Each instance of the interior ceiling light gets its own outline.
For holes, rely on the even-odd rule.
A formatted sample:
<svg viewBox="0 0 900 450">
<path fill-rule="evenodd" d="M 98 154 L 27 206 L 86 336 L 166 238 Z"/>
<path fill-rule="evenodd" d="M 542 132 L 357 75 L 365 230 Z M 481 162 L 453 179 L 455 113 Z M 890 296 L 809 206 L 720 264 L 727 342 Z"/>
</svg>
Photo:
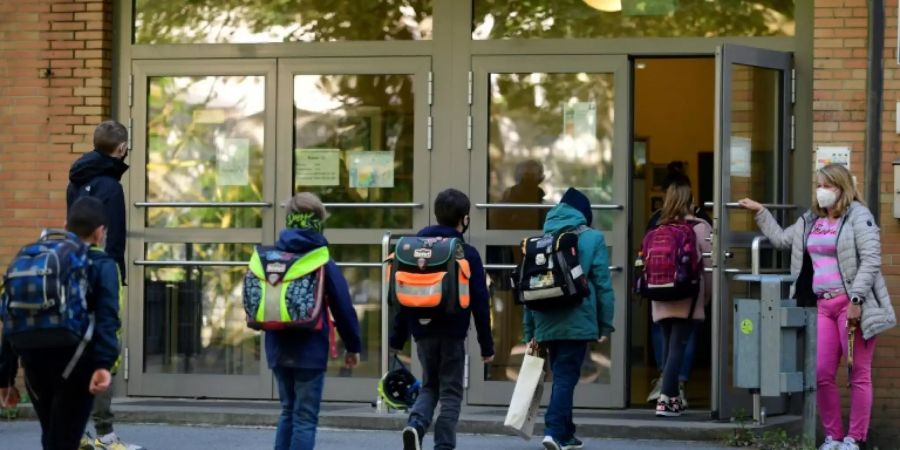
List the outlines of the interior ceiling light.
<svg viewBox="0 0 900 450">
<path fill-rule="evenodd" d="M 592 8 L 600 11 L 607 12 L 618 12 L 622 10 L 622 0 L 583 0 L 583 2 Z"/>
</svg>

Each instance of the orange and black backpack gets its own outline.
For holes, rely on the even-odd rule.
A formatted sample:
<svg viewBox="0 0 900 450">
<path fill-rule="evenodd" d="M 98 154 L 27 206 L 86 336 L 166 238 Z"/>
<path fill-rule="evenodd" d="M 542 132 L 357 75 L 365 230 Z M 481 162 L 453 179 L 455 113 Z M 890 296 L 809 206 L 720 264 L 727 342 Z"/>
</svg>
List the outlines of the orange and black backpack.
<svg viewBox="0 0 900 450">
<path fill-rule="evenodd" d="M 451 315 L 468 308 L 470 303 L 469 282 L 471 275 L 470 266 L 464 255 L 463 242 L 457 238 L 427 237 L 403 237 L 397 242 L 394 253 L 389 260 L 390 274 L 389 284 L 390 298 L 414 316 L 420 318 L 431 318 L 443 315 Z"/>
</svg>

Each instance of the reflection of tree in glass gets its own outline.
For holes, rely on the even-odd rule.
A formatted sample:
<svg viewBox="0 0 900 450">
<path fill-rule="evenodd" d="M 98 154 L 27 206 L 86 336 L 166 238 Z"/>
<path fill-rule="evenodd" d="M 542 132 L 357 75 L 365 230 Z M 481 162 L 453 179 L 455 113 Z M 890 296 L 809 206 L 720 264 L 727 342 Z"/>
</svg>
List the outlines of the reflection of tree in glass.
<svg viewBox="0 0 900 450">
<path fill-rule="evenodd" d="M 649 37 L 708 37 L 731 36 L 793 36 L 795 25 L 794 18 L 795 8 L 793 0 L 673 0 L 676 9 L 670 14 L 659 16 L 626 16 L 621 12 L 603 12 L 588 6 L 584 0 L 475 0 L 473 39 L 529 38 Z M 632 3 L 637 0 L 622 0 L 622 4 Z"/>
<path fill-rule="evenodd" d="M 137 0 L 135 6 L 136 27 L 135 42 L 141 44 L 225 42 L 237 43 L 262 42 L 380 40 L 411 40 L 432 39 L 432 0 L 377 0 L 355 1 L 311 0 Z"/>
<path fill-rule="evenodd" d="M 579 187 L 594 203 L 609 203 L 612 198 L 613 107 L 614 85 L 611 74 L 559 73 L 546 74 L 542 73 L 514 74 L 495 74 L 491 76 L 491 97 L 489 149 L 489 194 L 491 203 L 502 201 L 508 188 L 516 185 L 516 168 L 526 161 L 541 161 L 545 178 L 541 183 L 545 202 L 557 203 L 568 186 Z M 595 215 L 595 228 L 607 229 L 612 220 L 608 214 Z"/>
<path fill-rule="evenodd" d="M 341 150 L 339 186 L 309 186 L 295 185 L 295 191 L 308 191 L 316 193 L 326 202 L 410 202 L 413 197 L 414 127 L 415 108 L 412 76 L 403 74 L 386 74 L 382 75 L 305 75 L 295 77 L 295 148 L 332 148 Z M 392 151 L 394 155 L 394 179 L 392 188 L 351 188 L 348 156 L 350 151 Z M 383 209 L 331 209 L 327 226 L 334 228 L 408 228 L 412 226 L 411 211 L 403 208 Z M 315 78 L 314 83 L 307 83 L 309 77 Z"/>
<path fill-rule="evenodd" d="M 148 97 L 147 148 L 147 200 L 152 201 L 205 201 L 228 202 L 257 201 L 262 199 L 264 106 L 254 102 L 265 98 L 264 78 L 260 76 L 235 77 L 154 77 L 150 79 Z M 148 226 L 172 227 L 195 226 L 227 228 L 232 227 L 253 227 L 261 225 L 261 210 L 256 208 L 151 208 L 148 212 Z M 247 150 L 247 183 L 243 185 L 220 185 L 217 159 L 228 142 L 240 142 Z"/>
</svg>

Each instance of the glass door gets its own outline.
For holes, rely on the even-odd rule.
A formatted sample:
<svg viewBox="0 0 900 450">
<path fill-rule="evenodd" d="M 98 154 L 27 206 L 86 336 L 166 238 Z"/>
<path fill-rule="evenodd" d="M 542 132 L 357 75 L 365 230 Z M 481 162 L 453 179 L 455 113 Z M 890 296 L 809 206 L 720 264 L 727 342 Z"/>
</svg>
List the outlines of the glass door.
<svg viewBox="0 0 900 450">
<path fill-rule="evenodd" d="M 787 184 L 791 143 L 791 82 L 792 54 L 728 44 L 717 49 L 716 97 L 715 181 L 713 212 L 713 296 L 712 312 L 713 346 L 713 382 L 712 391 L 713 417 L 724 420 L 734 416 L 741 410 L 748 414 L 752 409 L 750 393 L 732 387 L 732 318 L 735 298 L 759 298 L 758 285 L 734 280 L 735 274 L 750 273 L 752 266 L 754 242 L 760 235 L 752 212 L 739 208 L 737 201 L 747 196 L 765 204 L 784 225 L 797 218 L 793 214 L 794 206 L 788 204 Z M 769 272 L 788 273 L 787 260 L 768 250 L 762 257 L 770 261 Z M 766 405 L 770 415 L 783 411 L 785 402 L 774 398 Z"/>
<path fill-rule="evenodd" d="M 470 368 L 469 404 L 508 405 L 525 350 L 522 328 L 523 307 L 515 304 L 508 280 L 511 268 L 520 260 L 519 244 L 523 238 L 539 234 L 547 211 L 558 202 L 567 188 L 573 186 L 588 194 L 594 207 L 593 227 L 603 232 L 608 246 L 616 299 L 614 324 L 617 330 L 606 344 L 591 343 L 575 396 L 576 407 L 625 407 L 625 371 L 627 282 L 623 273 L 628 253 L 628 219 L 625 209 L 629 193 L 629 74 L 626 56 L 517 56 L 513 57 L 477 57 L 473 59 L 474 82 L 472 112 L 471 196 L 474 204 L 470 240 L 482 253 L 491 283 L 492 299 L 492 328 L 497 357 L 491 364 L 483 365 L 473 329 L 468 345 Z M 544 402 L 550 398 L 549 377 Z"/>
<path fill-rule="evenodd" d="M 199 64 L 185 61 L 137 61 L 133 68 L 133 135 L 130 176 L 131 196 L 128 251 L 131 260 L 127 276 L 127 345 L 124 350 L 124 369 L 130 395 L 198 397 L 271 398 L 272 378 L 266 368 L 260 334 L 247 328 L 240 293 L 246 265 L 255 243 L 273 241 L 274 220 L 275 136 L 275 60 L 206 60 Z"/>
<path fill-rule="evenodd" d="M 382 292 L 382 262 L 385 258 L 382 243 L 386 233 L 410 234 L 428 224 L 430 213 L 429 171 L 430 163 L 430 57 L 391 57 L 387 58 L 318 58 L 278 60 L 278 136 L 276 198 L 280 205 L 297 192 L 308 191 L 320 195 L 329 213 L 325 233 L 335 260 L 341 265 L 348 282 L 361 327 L 363 345 L 360 365 L 354 370 L 343 368 L 343 357 L 329 361 L 324 399 L 334 401 L 374 401 L 376 394 L 375 385 L 386 369 L 388 348 L 386 323 L 392 316 Z M 284 227 L 285 211 L 281 206 L 274 213 L 276 233 Z"/>
</svg>

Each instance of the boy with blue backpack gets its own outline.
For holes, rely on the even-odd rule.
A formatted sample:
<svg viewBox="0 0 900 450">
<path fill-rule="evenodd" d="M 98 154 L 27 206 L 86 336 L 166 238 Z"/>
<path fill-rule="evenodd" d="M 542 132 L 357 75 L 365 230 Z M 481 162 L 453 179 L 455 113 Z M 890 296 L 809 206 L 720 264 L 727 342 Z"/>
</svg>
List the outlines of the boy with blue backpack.
<svg viewBox="0 0 900 450">
<path fill-rule="evenodd" d="M 17 356 L 21 358 L 27 386 L 42 429 L 41 441 L 44 450 L 76 450 L 91 413 L 93 396 L 108 389 L 111 381 L 111 370 L 120 355 L 117 334 L 120 324 L 118 313 L 120 289 L 120 279 L 116 262 L 102 250 L 106 236 L 106 218 L 102 202 L 88 196 L 75 202 L 68 212 L 66 230 L 46 230 L 39 241 L 23 248 L 9 266 L 4 281 L 4 293 L 0 303 L 0 316 L 3 322 L 3 343 L 0 352 L 0 397 L 8 395 L 17 370 Z"/>
<path fill-rule="evenodd" d="M 390 347 L 396 352 L 403 348 L 411 333 L 416 340 L 418 357 L 423 369 L 422 385 L 402 434 L 403 450 L 421 450 L 422 439 L 432 422 L 436 405 L 440 400 L 441 410 L 434 426 L 436 450 L 456 449 L 456 430 L 463 393 L 463 380 L 466 356 L 464 342 L 473 315 L 483 362 L 490 363 L 494 358 L 494 347 L 491 333 L 489 297 L 484 269 L 477 250 L 464 242 L 463 235 L 469 225 L 470 201 L 466 195 L 455 189 L 447 189 L 436 196 L 434 210 L 438 224 L 424 228 L 413 238 L 404 238 L 399 241 L 391 266 L 391 299 L 402 306 L 395 318 Z"/>
</svg>

